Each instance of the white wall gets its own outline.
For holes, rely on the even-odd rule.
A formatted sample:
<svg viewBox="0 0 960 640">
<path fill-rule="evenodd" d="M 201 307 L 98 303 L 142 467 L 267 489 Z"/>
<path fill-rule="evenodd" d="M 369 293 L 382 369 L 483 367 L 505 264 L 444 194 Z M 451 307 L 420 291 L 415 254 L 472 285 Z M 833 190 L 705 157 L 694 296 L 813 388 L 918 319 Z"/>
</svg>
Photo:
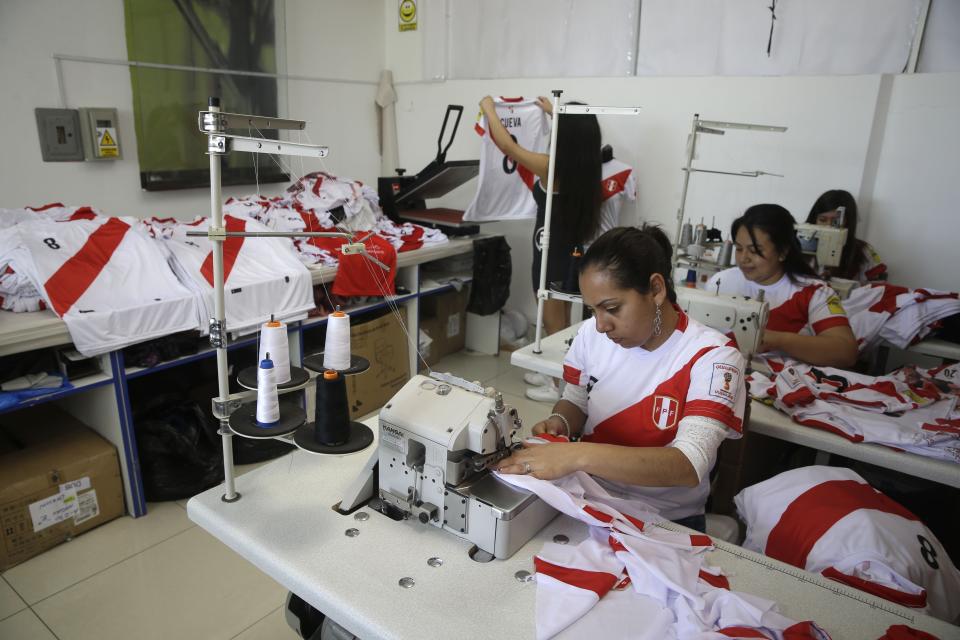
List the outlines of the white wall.
<svg viewBox="0 0 960 640">
<path fill-rule="evenodd" d="M 868 220 L 866 239 L 876 247 L 889 266 L 893 281 L 912 287 L 927 287 L 956 291 L 960 286 L 960 158 L 960 73 L 895 75 L 890 93 L 885 127 L 879 146 L 876 179 L 871 183 L 872 201 L 866 216 Z"/>
<path fill-rule="evenodd" d="M 60 106 L 52 53 L 119 59 L 127 59 L 122 0 L 87 0 L 75 3 L 52 0 L 6 0 L 0 3 L 0 120 L 0 136 L 9 143 L 8 152 L 0 155 L 0 207 L 13 207 L 57 201 L 96 206 L 109 215 L 171 215 L 185 218 L 209 213 L 208 190 L 200 189 L 147 193 L 140 189 L 129 70 L 125 67 L 68 62 L 62 63 L 68 107 L 113 106 L 117 109 L 124 158 L 118 162 L 46 163 L 41 160 L 33 108 Z M 288 81 L 288 116 L 311 121 L 306 130 L 311 141 L 332 147 L 325 165 L 338 174 L 372 181 L 379 169 L 374 92 L 384 57 L 382 0 L 335 1 L 286 0 L 287 60 L 288 73 L 370 82 L 359 84 Z M 320 168 L 319 162 L 293 160 L 290 165 L 295 175 Z M 255 192 L 253 185 L 225 189 L 224 197 Z M 263 193 L 276 194 L 283 186 L 264 184 Z"/>
</svg>

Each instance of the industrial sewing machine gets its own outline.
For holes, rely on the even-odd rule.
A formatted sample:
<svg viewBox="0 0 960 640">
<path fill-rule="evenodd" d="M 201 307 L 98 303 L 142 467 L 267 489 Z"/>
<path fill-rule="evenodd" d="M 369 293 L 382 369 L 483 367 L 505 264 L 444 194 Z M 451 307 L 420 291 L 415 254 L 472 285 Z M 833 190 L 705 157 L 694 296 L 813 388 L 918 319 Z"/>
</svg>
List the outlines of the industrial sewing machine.
<svg viewBox="0 0 960 640">
<path fill-rule="evenodd" d="M 348 490 L 340 505 L 341 511 L 349 511 L 373 495 L 375 484 L 382 512 L 404 519 L 416 518 L 422 525 L 438 527 L 474 543 L 479 550 L 498 558 L 508 558 L 556 515 L 556 511 L 532 493 L 511 486 L 497 479 L 489 470 L 499 461 L 509 456 L 515 444 L 513 437 L 522 425 L 516 409 L 504 404 L 501 394 L 447 374 L 434 373 L 432 377 L 414 376 L 380 411 L 378 452 L 368 461 L 363 473 Z"/>
<path fill-rule="evenodd" d="M 839 266 L 843 248 L 847 237 L 847 229 L 824 225 L 805 224 L 796 225 L 798 239 L 803 253 L 815 256 L 819 267 L 834 267 Z"/>
<path fill-rule="evenodd" d="M 677 292 L 677 303 L 686 314 L 701 323 L 725 334 L 731 333 L 735 336 L 739 349 L 748 362 L 755 354 L 759 353 L 769 312 L 769 304 L 758 298 L 722 294 L 691 288 L 679 288 Z"/>
</svg>

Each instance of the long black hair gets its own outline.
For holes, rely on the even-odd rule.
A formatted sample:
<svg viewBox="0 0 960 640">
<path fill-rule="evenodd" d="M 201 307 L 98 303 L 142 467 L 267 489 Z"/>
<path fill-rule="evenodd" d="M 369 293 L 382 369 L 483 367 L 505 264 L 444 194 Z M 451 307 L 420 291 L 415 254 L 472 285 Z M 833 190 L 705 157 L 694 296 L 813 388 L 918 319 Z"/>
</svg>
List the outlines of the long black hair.
<svg viewBox="0 0 960 640">
<path fill-rule="evenodd" d="M 845 209 L 843 226 L 848 230 L 847 236 L 841 256 L 840 265 L 826 270 L 827 274 L 831 276 L 856 280 L 860 271 L 866 260 L 864 248 L 865 242 L 856 237 L 858 214 L 857 205 L 853 195 L 844 190 L 827 190 L 814 203 L 806 220 L 807 224 L 815 224 L 819 214 L 835 210 L 842 205 Z"/>
<path fill-rule="evenodd" d="M 556 230 L 565 244 L 583 244 L 589 241 L 598 230 L 602 197 L 602 177 L 601 136 L 599 124 L 595 115 L 570 114 L 558 119 L 561 125 L 557 130 L 555 180 L 563 196 L 555 200 L 557 219 Z M 583 104 L 575 101 L 566 104 Z"/>
<path fill-rule="evenodd" d="M 762 256 L 755 234 L 756 228 L 764 231 L 770 238 L 777 252 L 784 255 L 783 268 L 790 279 L 795 282 L 798 276 L 818 277 L 802 253 L 795 227 L 796 221 L 786 208 L 775 204 L 758 204 L 748 208 L 743 215 L 734 220 L 731 227 L 731 238 L 735 238 L 741 226 L 746 229 L 757 252 Z"/>
<path fill-rule="evenodd" d="M 671 274 L 671 262 L 672 248 L 669 240 L 659 226 L 644 224 L 641 228 L 631 227 L 617 227 L 606 232 L 593 242 L 580 261 L 580 274 L 591 268 L 608 272 L 618 287 L 622 289 L 632 289 L 642 294 L 647 294 L 650 289 L 650 278 L 655 273 L 659 273 L 665 281 L 668 300 L 672 303 L 676 303 L 676 295 Z"/>
</svg>

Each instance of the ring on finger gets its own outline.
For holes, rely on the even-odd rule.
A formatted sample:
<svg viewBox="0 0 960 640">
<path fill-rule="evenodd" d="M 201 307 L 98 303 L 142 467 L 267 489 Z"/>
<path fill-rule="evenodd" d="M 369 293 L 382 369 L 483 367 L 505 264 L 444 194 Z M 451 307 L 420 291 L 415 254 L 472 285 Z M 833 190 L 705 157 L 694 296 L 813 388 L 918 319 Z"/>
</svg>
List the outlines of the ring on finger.
<svg viewBox="0 0 960 640">
<path fill-rule="evenodd" d="M 533 471 L 532 470 L 530 463 L 526 460 L 523 464 L 524 474 L 529 474 Z"/>
</svg>

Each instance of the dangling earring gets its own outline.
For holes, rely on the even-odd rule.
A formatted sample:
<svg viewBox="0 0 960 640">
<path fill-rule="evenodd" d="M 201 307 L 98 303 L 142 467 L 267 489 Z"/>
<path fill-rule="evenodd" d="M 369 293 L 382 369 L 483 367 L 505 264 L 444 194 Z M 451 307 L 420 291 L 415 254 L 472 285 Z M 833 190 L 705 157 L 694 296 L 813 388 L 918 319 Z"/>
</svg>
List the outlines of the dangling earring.
<svg viewBox="0 0 960 640">
<path fill-rule="evenodd" d="M 660 336 L 662 332 L 662 314 L 661 305 L 657 305 L 655 314 L 654 323 L 654 336 Z"/>
</svg>

